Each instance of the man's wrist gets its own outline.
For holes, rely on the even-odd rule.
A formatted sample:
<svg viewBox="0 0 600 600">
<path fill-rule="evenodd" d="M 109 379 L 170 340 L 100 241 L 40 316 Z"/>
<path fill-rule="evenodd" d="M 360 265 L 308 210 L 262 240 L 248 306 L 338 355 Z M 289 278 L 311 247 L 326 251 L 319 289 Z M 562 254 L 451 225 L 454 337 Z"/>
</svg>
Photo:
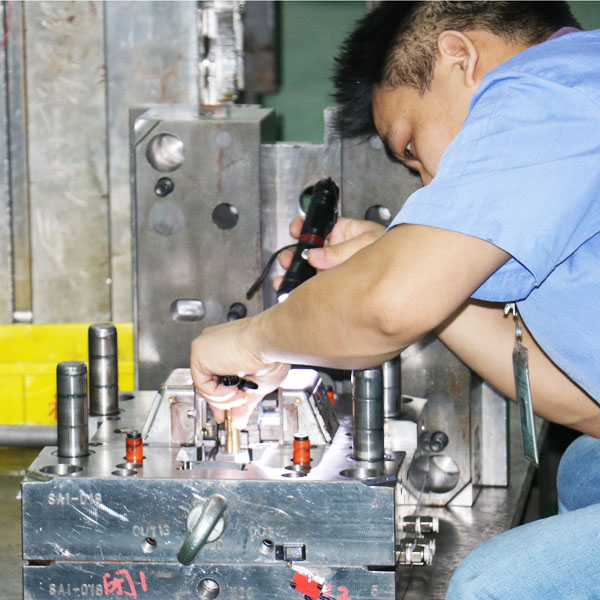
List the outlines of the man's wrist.
<svg viewBox="0 0 600 600">
<path fill-rule="evenodd" d="M 263 330 L 262 324 L 264 312 L 258 314 L 245 320 L 244 326 L 240 333 L 240 342 L 241 346 L 256 362 L 265 364 L 270 362 L 266 356 L 266 352 L 267 341 L 262 334 Z"/>
</svg>

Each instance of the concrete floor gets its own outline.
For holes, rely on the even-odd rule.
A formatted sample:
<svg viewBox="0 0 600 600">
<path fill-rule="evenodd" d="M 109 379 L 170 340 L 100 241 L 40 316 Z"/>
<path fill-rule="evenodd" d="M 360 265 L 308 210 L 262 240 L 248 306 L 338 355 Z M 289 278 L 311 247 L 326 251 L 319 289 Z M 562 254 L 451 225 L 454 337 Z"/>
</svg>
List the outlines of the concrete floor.
<svg viewBox="0 0 600 600">
<path fill-rule="evenodd" d="M 0 447 L 0 600 L 16 600 L 22 598 L 22 569 L 21 518 L 20 483 L 26 469 L 38 453 L 40 449 L 12 448 Z"/>
</svg>

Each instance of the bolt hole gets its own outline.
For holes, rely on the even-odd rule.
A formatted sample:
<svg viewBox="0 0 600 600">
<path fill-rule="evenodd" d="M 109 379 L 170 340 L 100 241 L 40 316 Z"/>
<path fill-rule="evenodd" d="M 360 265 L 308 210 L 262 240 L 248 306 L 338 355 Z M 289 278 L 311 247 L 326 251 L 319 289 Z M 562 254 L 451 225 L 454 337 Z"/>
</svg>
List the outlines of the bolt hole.
<svg viewBox="0 0 600 600">
<path fill-rule="evenodd" d="M 274 543 L 269 539 L 264 539 L 262 542 L 260 550 L 261 553 L 266 555 L 271 553 L 273 551 L 274 547 Z"/>
<path fill-rule="evenodd" d="M 389 208 L 385 206 L 381 205 L 373 205 L 366 210 L 365 215 L 365 219 L 371 221 L 387 226 L 391 222 L 392 218 L 392 214 Z"/>
<path fill-rule="evenodd" d="M 60 463 L 58 464 L 45 466 L 40 469 L 40 471 L 46 474 L 62 476 L 73 476 L 83 471 L 83 467 L 70 464 Z"/>
<path fill-rule="evenodd" d="M 237 208 L 227 203 L 221 203 L 215 207 L 212 213 L 212 220 L 219 228 L 225 230 L 234 228 L 237 224 L 239 219 L 239 213 Z"/>
<path fill-rule="evenodd" d="M 157 540 L 151 537 L 147 537 L 143 540 L 142 545 L 142 551 L 146 554 L 150 554 L 154 552 L 157 548 Z"/>
<path fill-rule="evenodd" d="M 219 584 L 213 579 L 207 578 L 200 581 L 197 588 L 198 593 L 199 597 L 203 600 L 212 600 L 218 597 L 220 590 Z"/>
<path fill-rule="evenodd" d="M 113 471 L 112 472 L 113 475 L 123 477 L 127 477 L 137 475 L 137 471 L 133 469 L 117 469 Z"/>
<path fill-rule="evenodd" d="M 184 146 L 182 141 L 174 135 L 168 134 L 160 134 L 152 138 L 147 147 L 146 152 L 146 158 L 153 168 L 161 172 L 170 172 L 174 171 L 180 167 L 184 160 Z"/>
</svg>

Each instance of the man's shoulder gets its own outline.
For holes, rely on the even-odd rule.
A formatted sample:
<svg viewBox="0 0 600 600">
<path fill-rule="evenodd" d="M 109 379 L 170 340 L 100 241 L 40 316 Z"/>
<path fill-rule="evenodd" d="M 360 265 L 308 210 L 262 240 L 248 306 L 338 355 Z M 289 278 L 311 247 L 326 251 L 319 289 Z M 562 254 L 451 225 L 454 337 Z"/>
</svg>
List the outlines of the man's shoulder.
<svg viewBox="0 0 600 600">
<path fill-rule="evenodd" d="M 506 88 L 526 82 L 535 81 L 537 90 L 543 93 L 544 87 L 548 87 L 555 94 L 562 88 L 581 91 L 591 100 L 600 101 L 600 69 L 598 59 L 600 55 L 600 30 L 572 32 L 571 33 L 539 44 L 525 50 L 491 70 L 484 78 L 477 94 L 478 96 L 492 89 Z"/>
</svg>

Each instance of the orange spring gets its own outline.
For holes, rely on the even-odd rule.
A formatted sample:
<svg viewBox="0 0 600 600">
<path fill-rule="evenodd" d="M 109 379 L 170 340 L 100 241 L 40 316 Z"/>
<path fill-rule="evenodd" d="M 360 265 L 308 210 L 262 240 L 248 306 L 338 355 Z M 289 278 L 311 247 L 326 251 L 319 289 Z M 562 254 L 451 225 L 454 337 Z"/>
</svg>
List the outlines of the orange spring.
<svg viewBox="0 0 600 600">
<path fill-rule="evenodd" d="M 294 435 L 293 446 L 293 465 L 310 466 L 311 459 L 310 456 L 310 441 L 308 435 L 299 433 Z"/>
<path fill-rule="evenodd" d="M 127 462 L 143 464 L 143 445 L 141 433 L 137 431 L 132 431 L 127 433 L 126 442 L 126 458 Z"/>
</svg>

